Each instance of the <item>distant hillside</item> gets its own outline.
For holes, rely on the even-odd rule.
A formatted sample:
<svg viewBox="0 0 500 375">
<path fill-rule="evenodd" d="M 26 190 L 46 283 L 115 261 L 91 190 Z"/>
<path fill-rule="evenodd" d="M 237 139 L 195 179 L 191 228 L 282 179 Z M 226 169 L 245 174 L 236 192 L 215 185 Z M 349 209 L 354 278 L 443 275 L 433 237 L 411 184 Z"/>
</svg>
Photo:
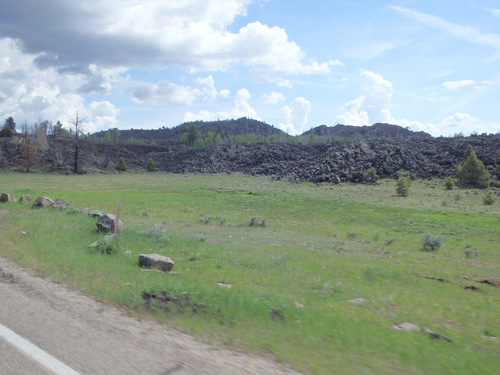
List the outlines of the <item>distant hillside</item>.
<svg viewBox="0 0 500 375">
<path fill-rule="evenodd" d="M 173 128 L 165 128 L 149 130 L 140 129 L 120 130 L 117 134 L 115 129 L 104 131 L 93 134 L 98 138 L 112 138 L 112 140 L 126 142 L 132 138 L 137 141 L 164 141 L 161 143 L 176 143 L 180 141 L 181 137 L 189 131 L 194 126 L 201 135 L 211 132 L 215 134 L 219 134 L 223 137 L 232 137 L 250 134 L 254 134 L 261 138 L 269 137 L 274 135 L 281 136 L 286 136 L 286 133 L 272 126 L 260 121 L 246 118 L 240 118 L 236 120 L 208 121 L 200 121 L 184 123 Z"/>
<path fill-rule="evenodd" d="M 303 134 L 308 136 L 312 134 L 318 137 L 328 137 L 340 140 L 350 139 L 351 140 L 374 139 L 397 139 L 420 138 L 433 138 L 430 134 L 423 132 L 415 132 L 399 126 L 383 123 L 379 123 L 369 126 L 338 125 L 331 127 L 324 125 L 319 126 L 308 131 Z"/>
</svg>

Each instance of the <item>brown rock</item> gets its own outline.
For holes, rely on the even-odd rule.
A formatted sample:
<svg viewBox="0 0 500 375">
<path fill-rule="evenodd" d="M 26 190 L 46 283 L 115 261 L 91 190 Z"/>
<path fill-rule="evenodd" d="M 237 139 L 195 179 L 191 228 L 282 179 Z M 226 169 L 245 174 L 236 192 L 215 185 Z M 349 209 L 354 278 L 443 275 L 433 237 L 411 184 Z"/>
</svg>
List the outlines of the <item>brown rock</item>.
<svg viewBox="0 0 500 375">
<path fill-rule="evenodd" d="M 96 224 L 98 232 L 105 232 L 114 231 L 115 227 L 116 216 L 112 214 L 106 214 L 102 216 L 101 216 Z M 123 224 L 121 220 L 119 220 L 117 225 L 117 229 L 120 230 L 123 228 Z"/>
<path fill-rule="evenodd" d="M 54 200 L 53 207 L 60 210 L 63 210 L 67 208 L 68 204 L 65 200 L 59 198 Z"/>
<path fill-rule="evenodd" d="M 33 207 L 44 207 L 53 206 L 54 202 L 51 198 L 45 197 L 42 196 L 42 197 L 37 198 L 35 202 L 33 203 Z"/>
<path fill-rule="evenodd" d="M 151 269 L 156 268 L 154 269 L 159 269 L 165 272 L 169 272 L 173 269 L 174 263 L 171 258 L 164 256 L 156 254 L 139 254 L 139 266 L 142 268 Z"/>
<path fill-rule="evenodd" d="M 2 193 L 0 196 L 0 202 L 16 202 L 16 200 L 14 196 L 12 194 L 8 193 Z"/>
</svg>

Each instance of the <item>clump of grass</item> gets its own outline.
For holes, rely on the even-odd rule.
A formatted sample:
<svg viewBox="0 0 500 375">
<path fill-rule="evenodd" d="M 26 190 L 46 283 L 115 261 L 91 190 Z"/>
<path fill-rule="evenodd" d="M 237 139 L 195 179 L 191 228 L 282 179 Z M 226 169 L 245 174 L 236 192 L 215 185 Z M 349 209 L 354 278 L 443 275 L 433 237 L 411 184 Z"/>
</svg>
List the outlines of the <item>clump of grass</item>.
<svg viewBox="0 0 500 375">
<path fill-rule="evenodd" d="M 490 190 L 483 196 L 482 201 L 484 205 L 492 205 L 495 203 L 496 199 L 496 195 L 494 191 L 492 190 Z"/>
<path fill-rule="evenodd" d="M 155 227 L 145 230 L 138 232 L 142 235 L 148 238 L 157 240 L 161 241 L 169 239 L 168 238 L 166 229 L 155 226 Z"/>
<path fill-rule="evenodd" d="M 437 251 L 441 246 L 444 241 L 444 238 L 440 235 L 433 235 L 429 233 L 428 233 L 423 236 L 422 241 L 423 246 L 425 251 Z"/>
<path fill-rule="evenodd" d="M 465 258 L 472 258 L 477 257 L 479 253 L 474 249 L 468 245 L 463 251 Z"/>
</svg>

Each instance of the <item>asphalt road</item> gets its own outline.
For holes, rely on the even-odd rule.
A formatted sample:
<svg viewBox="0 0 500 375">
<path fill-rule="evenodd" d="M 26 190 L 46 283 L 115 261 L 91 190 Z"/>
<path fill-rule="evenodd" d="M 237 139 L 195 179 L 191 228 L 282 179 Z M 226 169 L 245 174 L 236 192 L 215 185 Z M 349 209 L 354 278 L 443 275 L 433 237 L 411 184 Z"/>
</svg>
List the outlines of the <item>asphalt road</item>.
<svg viewBox="0 0 500 375">
<path fill-rule="evenodd" d="M 257 357 L 229 350 L 214 348 L 189 335 L 154 321 L 138 319 L 125 315 L 124 311 L 100 302 L 35 275 L 0 257 L 0 325 L 27 340 L 42 352 L 81 375 L 115 375 L 140 374 L 174 375 L 213 374 L 299 374 L 267 358 Z M 0 335 L 0 375 L 22 374 L 39 375 L 56 374 L 48 365 L 24 353 Z"/>
</svg>

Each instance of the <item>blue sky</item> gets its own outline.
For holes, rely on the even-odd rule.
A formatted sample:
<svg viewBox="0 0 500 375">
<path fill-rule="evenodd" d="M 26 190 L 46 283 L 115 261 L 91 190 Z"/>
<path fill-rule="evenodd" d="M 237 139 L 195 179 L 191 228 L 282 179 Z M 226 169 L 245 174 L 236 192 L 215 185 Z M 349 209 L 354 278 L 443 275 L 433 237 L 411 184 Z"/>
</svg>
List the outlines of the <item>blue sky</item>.
<svg viewBox="0 0 500 375">
<path fill-rule="evenodd" d="M 120 129 L 171 127 L 186 121 L 248 117 L 261 120 L 296 135 L 322 124 L 370 125 L 379 122 L 396 124 L 436 136 L 445 135 L 500 132 L 500 2 L 496 0 L 408 0 L 376 1 L 222 0 L 144 1 L 136 0 L 69 1 L 65 0 L 5 0 L 0 3 L 0 120 L 13 116 L 18 125 L 46 119 L 66 123 L 77 110 L 87 118 L 86 131 L 93 132 L 116 127 Z"/>
</svg>

